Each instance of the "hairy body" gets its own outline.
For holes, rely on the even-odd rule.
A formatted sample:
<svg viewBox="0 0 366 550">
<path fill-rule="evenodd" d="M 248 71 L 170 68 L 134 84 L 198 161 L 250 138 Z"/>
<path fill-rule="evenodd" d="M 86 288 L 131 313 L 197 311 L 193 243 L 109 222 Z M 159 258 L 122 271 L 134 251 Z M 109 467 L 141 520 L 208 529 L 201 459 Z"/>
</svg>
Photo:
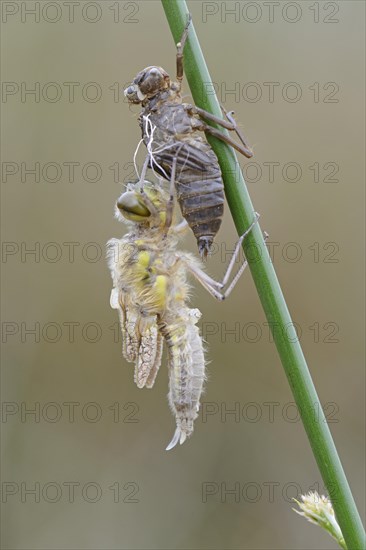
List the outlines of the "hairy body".
<svg viewBox="0 0 366 550">
<path fill-rule="evenodd" d="M 189 289 L 187 281 L 187 265 L 196 266 L 197 260 L 189 254 L 177 251 L 177 243 L 181 228 L 166 227 L 167 204 L 170 197 L 163 189 L 145 181 L 143 187 L 139 184 L 129 185 L 128 190 L 118 201 L 117 216 L 128 224 L 130 231 L 120 239 L 111 239 L 108 244 L 108 258 L 113 280 L 113 287 L 110 304 L 119 311 L 123 340 L 123 354 L 127 361 L 135 363 L 135 381 L 138 387 L 152 388 L 161 363 L 163 342 L 165 341 L 168 353 L 169 391 L 169 403 L 176 420 L 176 431 L 168 448 L 172 448 L 178 442 L 182 443 L 193 433 L 193 424 L 198 414 L 205 373 L 205 364 L 202 341 L 196 324 L 201 315 L 198 309 L 191 309 L 188 305 Z"/>
</svg>

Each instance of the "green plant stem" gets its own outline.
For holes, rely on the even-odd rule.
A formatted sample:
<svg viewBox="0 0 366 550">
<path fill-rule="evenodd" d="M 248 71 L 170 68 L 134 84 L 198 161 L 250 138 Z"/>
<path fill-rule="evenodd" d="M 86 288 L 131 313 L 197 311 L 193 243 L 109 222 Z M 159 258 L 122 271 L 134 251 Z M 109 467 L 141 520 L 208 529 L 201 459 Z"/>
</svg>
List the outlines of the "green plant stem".
<svg viewBox="0 0 366 550">
<path fill-rule="evenodd" d="M 248 257 L 250 269 L 283 366 L 302 419 L 312 450 L 333 505 L 337 519 L 349 550 L 365 550 L 365 532 L 322 409 L 292 321 L 258 223 L 244 241 L 244 250 Z M 239 235 L 243 234 L 245 230 L 253 220 L 254 209 L 233 149 L 215 138 L 207 137 L 218 158 L 224 177 L 226 197 Z M 195 103 L 200 107 L 220 117 L 222 113 L 216 96 L 213 92 L 212 82 L 192 23 L 184 52 L 184 62 L 185 72 Z M 179 42 L 188 17 L 188 10 L 185 0 L 161 0 L 175 43 Z M 254 256 L 249 252 L 253 250 L 257 252 Z"/>
</svg>

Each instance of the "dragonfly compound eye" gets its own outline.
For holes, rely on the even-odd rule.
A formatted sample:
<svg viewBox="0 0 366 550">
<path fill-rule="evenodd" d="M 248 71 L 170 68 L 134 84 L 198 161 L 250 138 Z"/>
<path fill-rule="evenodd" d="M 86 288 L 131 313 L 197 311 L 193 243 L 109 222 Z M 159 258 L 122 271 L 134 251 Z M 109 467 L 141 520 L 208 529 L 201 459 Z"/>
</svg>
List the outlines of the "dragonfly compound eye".
<svg viewBox="0 0 366 550">
<path fill-rule="evenodd" d="M 141 197 L 136 192 L 130 191 L 122 194 L 117 202 L 117 206 L 120 212 L 126 219 L 137 222 L 146 220 L 151 214 L 150 210 L 147 207 L 144 203 Z"/>
</svg>

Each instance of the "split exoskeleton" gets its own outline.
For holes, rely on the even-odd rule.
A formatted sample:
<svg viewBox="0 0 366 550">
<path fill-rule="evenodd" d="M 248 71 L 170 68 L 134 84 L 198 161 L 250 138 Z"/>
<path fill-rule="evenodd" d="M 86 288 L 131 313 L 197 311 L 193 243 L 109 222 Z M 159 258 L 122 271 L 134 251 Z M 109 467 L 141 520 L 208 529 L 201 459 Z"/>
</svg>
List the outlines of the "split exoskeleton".
<svg viewBox="0 0 366 550">
<path fill-rule="evenodd" d="M 173 223 L 175 173 L 179 159 L 173 158 L 170 185 L 168 193 L 162 182 L 152 183 L 146 179 L 144 169 L 139 182 L 127 184 L 127 189 L 117 201 L 116 216 L 127 225 L 129 232 L 120 239 L 111 239 L 108 243 L 108 258 L 113 280 L 113 289 L 111 295 L 111 306 L 119 311 L 123 341 L 123 354 L 126 360 L 135 364 L 135 382 L 139 388 L 152 388 L 161 363 L 163 345 L 165 341 L 168 354 L 169 388 L 169 403 L 176 420 L 176 431 L 167 449 L 173 448 L 178 442 L 182 444 L 193 431 L 193 424 L 198 415 L 205 374 L 205 362 L 202 338 L 196 325 L 201 315 L 200 311 L 189 307 L 189 287 L 186 274 L 192 275 L 215 299 L 222 300 L 229 295 L 247 265 L 245 260 L 232 281 L 229 281 L 243 241 L 258 219 L 258 214 L 254 215 L 253 223 L 239 240 L 222 281 L 218 283 L 205 273 L 200 260 L 191 254 L 177 249 L 178 242 L 188 226 L 185 220 L 177 224 Z"/>
<path fill-rule="evenodd" d="M 181 87 L 183 76 L 183 50 L 190 29 L 191 17 L 189 19 L 181 39 L 177 46 L 177 81 L 173 82 L 166 71 L 158 66 L 150 66 L 139 72 L 124 92 L 129 104 L 141 104 L 142 108 L 139 119 L 143 140 L 148 147 L 150 167 L 167 180 L 171 179 L 173 159 L 177 159 L 175 179 L 177 198 L 183 216 L 196 237 L 200 255 L 204 258 L 208 254 L 221 224 L 224 208 L 224 191 L 222 175 L 217 157 L 202 134 L 205 132 L 229 144 L 248 158 L 253 154 L 242 134 L 238 129 L 233 116 L 233 112 L 225 113 L 227 120 L 219 118 L 196 106 L 182 102 Z M 234 131 L 239 138 L 240 144 L 224 133 L 210 125 L 205 121 L 214 123 L 228 130 Z M 151 129 L 154 128 L 154 135 L 151 141 Z"/>
</svg>

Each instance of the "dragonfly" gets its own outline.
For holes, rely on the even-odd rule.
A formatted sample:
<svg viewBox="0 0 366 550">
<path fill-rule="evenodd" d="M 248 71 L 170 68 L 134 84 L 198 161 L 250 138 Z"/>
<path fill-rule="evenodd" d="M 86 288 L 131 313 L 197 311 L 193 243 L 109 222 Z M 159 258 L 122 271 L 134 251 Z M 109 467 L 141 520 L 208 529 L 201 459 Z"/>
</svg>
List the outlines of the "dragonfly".
<svg viewBox="0 0 366 550">
<path fill-rule="evenodd" d="M 252 157 L 253 153 L 233 118 L 234 111 L 227 112 L 223 109 L 227 119 L 222 119 L 192 104 L 184 103 L 181 96 L 182 82 L 184 74 L 183 65 L 183 51 L 189 32 L 191 21 L 190 16 L 180 41 L 177 45 L 176 64 L 176 82 L 172 81 L 168 73 L 160 66 L 149 66 L 138 73 L 131 84 L 123 91 L 130 104 L 139 104 L 143 107 L 138 119 L 142 133 L 142 139 L 149 148 L 150 165 L 161 176 L 170 182 L 173 159 L 177 158 L 175 180 L 176 192 L 182 215 L 195 235 L 200 255 L 204 258 L 208 255 L 221 224 L 224 210 L 224 189 L 222 173 L 216 155 L 204 137 L 204 132 L 229 144 L 248 158 Z M 223 132 L 208 124 L 207 121 L 235 132 L 239 139 L 239 143 Z M 151 128 L 155 128 L 154 138 L 151 143 Z"/>
<path fill-rule="evenodd" d="M 186 220 L 175 221 L 174 210 L 174 180 L 178 163 L 177 157 L 173 160 L 169 190 L 164 188 L 163 180 L 154 183 L 146 178 L 146 160 L 139 181 L 127 184 L 126 188 L 117 201 L 115 209 L 116 217 L 127 225 L 128 231 L 121 239 L 113 238 L 107 244 L 107 255 L 113 282 L 110 304 L 119 313 L 122 336 L 122 351 L 126 360 L 134 364 L 134 380 L 139 388 L 152 388 L 162 361 L 163 343 L 167 349 L 169 380 L 169 404 L 176 421 L 176 430 L 167 450 L 183 443 L 193 432 L 194 422 L 198 415 L 205 376 L 205 359 L 202 338 L 197 323 L 202 315 L 197 308 L 191 308 L 189 302 L 190 288 L 187 275 L 193 276 L 215 299 L 222 301 L 229 296 L 247 266 L 245 259 L 230 283 L 230 278 L 243 241 L 258 220 L 259 215 L 255 213 L 253 222 L 238 241 L 223 278 L 219 283 L 204 271 L 201 259 L 190 253 L 180 250 L 178 246 L 188 227 Z"/>
</svg>

